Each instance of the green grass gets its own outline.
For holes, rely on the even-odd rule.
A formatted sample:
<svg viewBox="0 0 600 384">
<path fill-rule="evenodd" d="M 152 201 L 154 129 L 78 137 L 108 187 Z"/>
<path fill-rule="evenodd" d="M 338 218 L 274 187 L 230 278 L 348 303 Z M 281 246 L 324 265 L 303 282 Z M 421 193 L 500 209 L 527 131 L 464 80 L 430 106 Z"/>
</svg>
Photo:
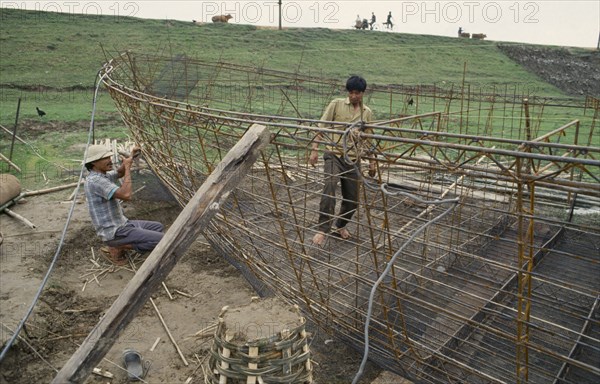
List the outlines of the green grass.
<svg viewBox="0 0 600 384">
<path fill-rule="evenodd" d="M 99 69 L 109 59 L 127 50 L 169 56 L 178 54 L 209 61 L 218 60 L 291 72 L 295 71 L 320 77 L 339 79 L 340 85 L 349 74 L 362 74 L 372 84 L 385 85 L 454 84 L 457 90 L 464 81 L 474 89 L 490 90 L 517 87 L 548 96 L 564 96 L 561 91 L 525 70 L 502 53 L 494 42 L 423 35 L 348 30 L 310 29 L 287 29 L 282 31 L 246 25 L 226 24 L 195 24 L 187 22 L 104 16 L 89 16 L 0 9 L 0 124 L 10 129 L 14 127 L 18 99 L 21 98 L 19 133 L 37 148 L 50 163 L 68 167 L 73 165 L 68 159 L 82 157 L 82 147 L 77 153 L 77 143 L 85 143 L 92 109 L 93 88 Z M 102 91 L 97 105 L 96 120 L 104 123 L 96 128 L 96 137 L 126 138 L 127 132 L 119 120 L 113 101 Z M 30 148 L 18 143 L 12 159 L 19 165 L 36 171 L 45 161 L 36 156 Z M 377 114 L 384 115 L 389 112 L 385 101 L 373 100 L 372 107 Z M 10 144 L 6 134 L 1 132 L 0 152 L 8 155 Z M 563 115 L 543 129 L 550 129 L 568 122 L 571 116 Z M 39 118 L 36 113 L 36 105 L 48 113 L 44 118 Z M 265 111 L 276 110 L 277 106 L 263 105 Z M 69 122 L 68 129 L 59 127 Z"/>
</svg>

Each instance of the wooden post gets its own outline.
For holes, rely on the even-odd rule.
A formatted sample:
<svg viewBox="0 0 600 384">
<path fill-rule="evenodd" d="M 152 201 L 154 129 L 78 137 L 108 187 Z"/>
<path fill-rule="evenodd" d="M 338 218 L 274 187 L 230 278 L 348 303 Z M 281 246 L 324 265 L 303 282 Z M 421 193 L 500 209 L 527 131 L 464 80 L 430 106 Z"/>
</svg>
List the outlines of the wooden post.
<svg viewBox="0 0 600 384">
<path fill-rule="evenodd" d="M 218 165 L 182 211 L 163 238 L 103 317 L 94 328 L 79 348 L 59 372 L 52 382 L 56 384 L 73 383 L 82 383 L 110 349 L 119 335 L 142 308 L 153 292 L 167 276 L 190 245 L 207 225 L 218 210 L 220 205 L 256 160 L 262 147 L 268 143 L 270 137 L 268 129 L 264 126 L 254 124 Z"/>
</svg>

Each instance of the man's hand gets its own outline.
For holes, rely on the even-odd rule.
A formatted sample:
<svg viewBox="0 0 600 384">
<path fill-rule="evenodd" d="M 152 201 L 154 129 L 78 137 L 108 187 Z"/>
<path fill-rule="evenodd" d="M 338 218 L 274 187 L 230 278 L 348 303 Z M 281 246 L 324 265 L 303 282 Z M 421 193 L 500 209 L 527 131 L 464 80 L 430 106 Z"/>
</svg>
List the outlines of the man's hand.
<svg viewBox="0 0 600 384">
<path fill-rule="evenodd" d="M 133 152 L 132 150 L 132 155 L 128 157 L 120 156 L 121 164 L 121 165 L 123 168 L 124 169 L 131 169 L 132 164 L 134 159 Z"/>
<path fill-rule="evenodd" d="M 371 177 L 375 177 L 377 172 L 376 171 L 376 163 L 372 161 L 372 162 L 369 163 L 369 168 L 368 175 Z"/>
<path fill-rule="evenodd" d="M 131 152 L 130 157 L 135 158 L 141 154 L 141 148 L 137 145 L 135 145 L 131 150 Z"/>
<path fill-rule="evenodd" d="M 308 164 L 314 167 L 315 167 L 318 161 L 319 156 L 318 149 L 319 141 L 321 138 L 321 134 L 317 133 L 314 138 L 311 144 L 312 145 L 312 149 L 309 156 Z"/>
<path fill-rule="evenodd" d="M 313 166 L 313 167 L 317 165 L 319 154 L 317 149 L 312 149 L 309 158 L 309 162 L 308 160 L 309 165 Z"/>
</svg>

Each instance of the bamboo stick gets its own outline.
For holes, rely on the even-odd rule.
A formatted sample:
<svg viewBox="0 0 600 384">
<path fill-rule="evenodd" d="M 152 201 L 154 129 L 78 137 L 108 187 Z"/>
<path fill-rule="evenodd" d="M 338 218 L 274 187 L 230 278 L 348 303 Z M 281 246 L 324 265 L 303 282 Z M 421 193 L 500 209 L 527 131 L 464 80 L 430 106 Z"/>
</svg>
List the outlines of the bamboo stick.
<svg viewBox="0 0 600 384">
<path fill-rule="evenodd" d="M 4 212 L 10 216 L 11 217 L 21 222 L 32 229 L 36 229 L 36 226 L 27 219 L 24 217 L 14 212 L 7 208 L 4 208 Z"/>
<path fill-rule="evenodd" d="M 185 366 L 189 365 L 177 343 L 171 333 L 166 323 L 154 301 L 151 297 L 150 301 L 154 308 L 169 338 L 175 347 Z"/>
<path fill-rule="evenodd" d="M 23 139 L 18 136 L 13 134 L 14 133 L 5 127 L 1 125 L 0 126 L 0 127 L 12 136 L 13 136 L 20 142 L 24 144 L 28 144 Z"/>
<path fill-rule="evenodd" d="M 81 183 L 83 183 L 83 181 L 79 181 L 81 182 L 77 182 L 65 185 L 50 188 L 34 191 L 30 191 L 24 192 L 22 193 L 23 197 L 25 197 L 43 194 L 59 191 L 73 187 L 77 186 Z"/>
<path fill-rule="evenodd" d="M 21 173 L 21 169 L 15 164 L 1 153 L 0 154 L 0 158 L 5 161 L 18 172 Z"/>
<path fill-rule="evenodd" d="M 157 338 L 150 349 L 151 352 L 153 352 L 157 346 L 161 339 L 162 338 L 158 337 Z"/>
</svg>

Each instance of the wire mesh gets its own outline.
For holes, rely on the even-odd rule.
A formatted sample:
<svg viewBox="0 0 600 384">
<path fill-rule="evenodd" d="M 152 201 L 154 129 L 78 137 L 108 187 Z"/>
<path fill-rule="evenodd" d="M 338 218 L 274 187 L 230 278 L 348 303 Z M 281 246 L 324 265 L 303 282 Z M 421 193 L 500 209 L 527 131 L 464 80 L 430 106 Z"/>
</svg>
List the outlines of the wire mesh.
<svg viewBox="0 0 600 384">
<path fill-rule="evenodd" d="M 483 91 L 465 84 L 459 89 L 430 86 L 371 85 L 365 99 L 379 120 L 368 124 L 373 133 L 357 132 L 358 138 L 369 142 L 373 149 L 364 159 L 377 162 L 377 177 L 364 177 L 357 210 L 348 227 L 352 236 L 347 240 L 330 236 L 321 248 L 310 242 L 315 233 L 324 176 L 321 164 L 315 168 L 306 164 L 314 136 L 319 132 L 325 144 L 342 146 L 332 141 L 336 131 L 317 120 L 329 100 L 342 94 L 338 81 L 279 71 L 221 63 L 209 63 L 180 56 L 174 58 L 127 54 L 110 60 L 104 67 L 104 82 L 136 141 L 144 144 L 145 159 L 183 207 L 221 159 L 253 123 L 265 124 L 272 131 L 271 144 L 223 205 L 205 235 L 217 251 L 240 270 L 261 296 L 276 295 L 299 306 L 315 323 L 338 334 L 357 349 L 363 348 L 366 317 L 370 315 L 370 358 L 383 367 L 417 381 L 431 383 L 549 383 L 590 383 L 600 381 L 600 309 L 600 239 L 598 206 L 600 201 L 600 149 L 594 135 L 599 109 L 596 99 L 561 99 L 538 96 L 516 86 Z M 431 220 L 448 207 L 426 203 L 446 198 L 459 199 L 451 214 L 432 224 Z M 370 290 L 400 248 L 401 252 L 377 289 L 371 313 L 367 311 Z"/>
</svg>

